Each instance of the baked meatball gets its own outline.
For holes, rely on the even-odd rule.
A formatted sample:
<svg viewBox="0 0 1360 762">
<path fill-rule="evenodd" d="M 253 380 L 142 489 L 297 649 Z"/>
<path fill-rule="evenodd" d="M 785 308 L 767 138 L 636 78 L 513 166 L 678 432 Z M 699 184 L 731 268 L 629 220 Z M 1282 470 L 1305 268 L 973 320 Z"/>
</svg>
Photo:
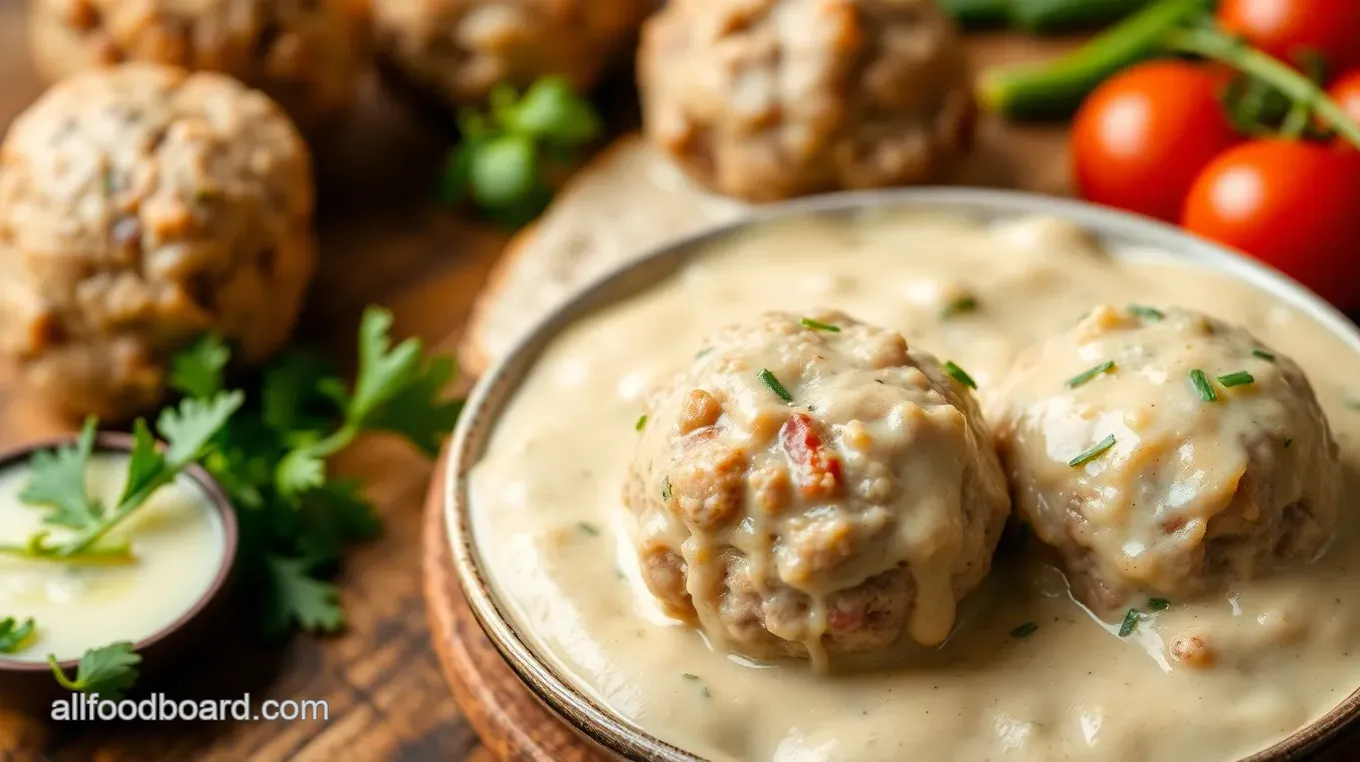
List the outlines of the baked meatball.
<svg viewBox="0 0 1360 762">
<path fill-rule="evenodd" d="M 48 399 L 72 412 L 118 418 L 146 410 L 161 399 L 166 358 L 199 333 L 214 330 L 236 345 L 236 356 L 246 362 L 262 361 L 287 339 L 314 268 L 315 251 L 310 228 L 313 199 L 308 151 L 293 126 L 270 99 L 223 75 L 137 63 L 82 74 L 57 84 L 13 123 L 0 150 L 0 356 Z"/>
<path fill-rule="evenodd" d="M 846 188 L 862 188 L 939 181 L 971 144 L 974 107 L 965 55 L 952 21 L 932 0 L 674 0 L 644 25 L 638 62 L 645 132 L 693 177 L 716 192 L 753 201 L 765 201 Z"/>
<path fill-rule="evenodd" d="M 40 71 L 55 80 L 95 67 L 126 61 L 142 61 L 224 72 L 268 93 L 301 125 L 312 129 L 349 106 L 355 95 L 357 81 L 367 65 L 363 3 L 355 0 L 144 0 L 32 0 L 30 16 L 30 46 Z"/>
<path fill-rule="evenodd" d="M 545 74 L 563 75 L 579 92 L 591 88 L 604 68 L 636 33 L 653 0 L 371 0 L 380 66 L 390 78 L 454 105 L 479 104 L 496 84 L 506 81 L 523 89 Z"/>
<path fill-rule="evenodd" d="M 1103 614 L 1117 614 L 1144 595 L 1180 599 L 1204 593 L 1217 585 L 1257 576 L 1279 561 L 1310 559 L 1327 544 L 1337 519 L 1341 476 L 1337 446 L 1306 377 L 1292 359 L 1262 346 L 1247 331 L 1188 310 L 1100 306 L 1069 330 L 1023 354 L 996 394 L 996 410 L 990 410 L 1019 517 L 1064 559 L 1073 589 L 1082 600 Z"/>
<path fill-rule="evenodd" d="M 643 580 L 669 615 L 698 624 L 714 641 L 758 658 L 785 656 L 810 658 L 822 666 L 828 654 L 881 650 L 907 635 L 923 645 L 942 643 L 953 627 L 956 602 L 984 578 L 1009 510 L 1004 478 L 972 393 L 930 354 L 909 347 L 900 333 L 861 323 L 837 311 L 809 317 L 776 312 L 718 332 L 686 371 L 651 396 L 624 499 L 637 520 L 636 540 Z"/>
</svg>

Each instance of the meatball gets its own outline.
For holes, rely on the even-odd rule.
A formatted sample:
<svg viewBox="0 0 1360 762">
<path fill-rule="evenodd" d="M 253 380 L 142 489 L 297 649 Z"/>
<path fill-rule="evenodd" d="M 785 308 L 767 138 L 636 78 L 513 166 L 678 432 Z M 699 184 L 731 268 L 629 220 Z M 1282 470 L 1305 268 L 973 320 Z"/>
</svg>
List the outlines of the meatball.
<svg viewBox="0 0 1360 762">
<path fill-rule="evenodd" d="M 700 626 L 717 643 L 758 658 L 793 656 L 824 664 L 828 654 L 882 650 L 906 635 L 923 645 L 942 643 L 953 627 L 956 602 L 984 578 L 1010 508 L 1004 479 L 986 426 L 970 391 L 930 354 L 909 347 L 900 333 L 867 325 L 836 311 L 807 317 L 777 312 L 718 332 L 685 372 L 653 393 L 625 490 L 625 502 L 637 520 L 635 537 L 643 579 L 665 612 Z"/>
<path fill-rule="evenodd" d="M 46 398 L 71 412 L 121 418 L 148 409 L 162 398 L 167 357 L 202 332 L 218 332 L 235 345 L 237 357 L 248 363 L 263 360 L 287 339 L 314 268 L 315 250 L 310 227 L 313 199 L 308 151 L 293 126 L 269 98 L 225 76 L 138 63 L 86 73 L 57 84 L 13 123 L 0 151 L 0 357 Z"/>
<path fill-rule="evenodd" d="M 996 395 L 995 409 L 989 409 L 1019 516 L 1063 558 L 1075 594 L 1099 613 L 1114 614 L 1150 595 L 1175 599 L 1199 595 L 1219 585 L 1260 575 L 1276 562 L 1311 559 L 1327 545 L 1337 519 L 1341 476 L 1337 446 L 1305 375 L 1290 358 L 1262 346 L 1247 331 L 1188 310 L 1100 306 L 1072 328 L 1023 354 Z"/>
<path fill-rule="evenodd" d="M 390 79 L 436 96 L 439 100 L 456 105 L 481 103 L 495 84 L 506 81 L 523 89 L 543 75 L 561 75 L 580 92 L 591 88 L 605 67 L 633 37 L 654 0 L 373 0 L 373 16 L 380 66 Z"/>
<path fill-rule="evenodd" d="M 720 193 L 753 201 L 766 201 L 845 188 L 862 188 L 940 181 L 971 145 L 975 109 L 965 54 L 951 19 L 931 0 L 674 0 L 644 25 L 638 67 L 645 132 L 699 182 Z"/>
<path fill-rule="evenodd" d="M 30 16 L 30 45 L 40 71 L 55 80 L 92 68 L 127 61 L 142 61 L 224 72 L 273 96 L 301 126 L 314 127 L 347 108 L 355 95 L 357 82 L 367 63 L 362 4 L 351 0 L 199 0 L 190 4 L 177 0 L 34 0 Z"/>
</svg>

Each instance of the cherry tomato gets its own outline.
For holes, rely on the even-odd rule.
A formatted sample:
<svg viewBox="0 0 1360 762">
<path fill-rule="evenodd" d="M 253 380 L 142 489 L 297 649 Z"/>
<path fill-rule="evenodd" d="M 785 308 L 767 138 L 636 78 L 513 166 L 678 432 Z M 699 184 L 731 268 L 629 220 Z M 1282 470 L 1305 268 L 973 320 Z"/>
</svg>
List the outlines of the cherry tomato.
<svg viewBox="0 0 1360 762">
<path fill-rule="evenodd" d="M 1315 51 L 1323 56 L 1331 72 L 1340 72 L 1360 64 L 1360 3 L 1355 0 L 1222 0 L 1218 7 L 1217 16 L 1220 26 L 1227 31 L 1238 34 L 1273 56 L 1297 65 L 1300 55 L 1308 51 Z"/>
<path fill-rule="evenodd" d="M 1206 167 L 1189 192 L 1182 221 L 1187 230 L 1245 252 L 1293 277 L 1342 309 L 1360 306 L 1360 153 L 1340 151 L 1333 146 L 1282 139 L 1255 140 L 1229 149 Z"/>
<path fill-rule="evenodd" d="M 1360 123 L 1360 69 L 1355 69 L 1336 79 L 1328 89 L 1328 95 L 1334 101 L 1350 116 L 1353 121 Z M 1348 146 L 1352 144 L 1342 141 L 1342 143 Z"/>
<path fill-rule="evenodd" d="M 1202 168 L 1219 153 L 1239 140 L 1216 96 L 1226 81 L 1223 73 L 1183 62 L 1164 60 L 1135 65 L 1101 84 L 1083 103 L 1075 118 L 1072 135 L 1072 158 L 1078 189 L 1085 198 L 1173 222 L 1178 219 L 1186 193 Z"/>
</svg>

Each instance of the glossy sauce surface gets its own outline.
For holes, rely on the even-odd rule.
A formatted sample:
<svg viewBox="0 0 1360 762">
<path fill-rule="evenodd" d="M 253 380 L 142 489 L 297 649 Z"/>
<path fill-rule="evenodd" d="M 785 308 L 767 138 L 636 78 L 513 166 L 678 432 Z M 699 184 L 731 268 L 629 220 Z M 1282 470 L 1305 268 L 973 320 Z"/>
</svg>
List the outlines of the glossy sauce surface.
<svg viewBox="0 0 1360 762">
<path fill-rule="evenodd" d="M 1350 518 L 1360 464 L 1360 414 L 1348 404 L 1360 390 L 1360 358 L 1327 329 L 1263 291 L 1219 274 L 1171 262 L 1158 252 L 1132 251 L 1118 260 L 1098 250 L 1080 230 L 1056 220 L 1028 219 L 987 227 L 960 218 L 894 213 L 844 220 L 783 222 L 724 240 L 655 288 L 578 321 L 552 341 L 510 402 L 469 480 L 473 528 L 485 572 L 527 641 L 594 697 L 654 736 L 713 760 L 1122 760 L 1162 759 L 1231 760 L 1262 749 L 1331 709 L 1360 684 L 1360 548 Z M 639 580 L 620 490 L 638 437 L 634 426 L 647 391 L 685 367 L 710 332 L 774 308 L 807 313 L 829 307 L 904 333 L 909 342 L 968 369 L 984 406 L 1012 362 L 1027 346 L 1068 328 L 1095 304 L 1184 305 L 1243 326 L 1264 343 L 1292 356 L 1309 376 L 1334 430 L 1346 471 L 1338 536 L 1319 562 L 1143 615 L 1125 638 L 1118 635 L 1120 621 L 1099 621 L 1073 600 L 1053 558 L 1033 544 L 1004 546 L 986 583 L 960 604 L 954 634 L 939 648 L 906 647 L 861 663 L 841 659 L 833 676 L 815 674 L 805 662 L 750 663 L 712 650 L 694 630 L 663 617 Z M 1191 629 L 1213 638 L 1220 659 L 1213 669 L 1188 669 L 1167 656 L 1172 638 Z M 947 308 L 967 295 L 978 308 L 952 316 Z"/>
<path fill-rule="evenodd" d="M 156 633 L 182 616 L 207 592 L 220 568 L 225 548 L 223 520 L 205 492 L 190 477 L 182 476 L 156 493 L 108 535 L 111 540 L 128 540 L 136 562 L 112 565 L 83 565 L 35 561 L 0 554 L 0 618 L 35 619 L 37 635 L 21 652 L 3 655 L 4 659 L 42 662 L 52 653 L 62 660 L 79 657 L 86 649 L 124 640 L 135 642 Z M 44 509 L 20 503 L 18 497 L 28 483 L 28 469 L 22 464 L 0 471 L 0 543 L 23 543 L 37 531 L 50 530 L 54 541 L 70 535 L 68 530 L 43 524 Z M 97 452 L 91 459 L 87 473 L 88 492 L 108 506 L 116 502 L 126 477 L 127 455 Z"/>
</svg>

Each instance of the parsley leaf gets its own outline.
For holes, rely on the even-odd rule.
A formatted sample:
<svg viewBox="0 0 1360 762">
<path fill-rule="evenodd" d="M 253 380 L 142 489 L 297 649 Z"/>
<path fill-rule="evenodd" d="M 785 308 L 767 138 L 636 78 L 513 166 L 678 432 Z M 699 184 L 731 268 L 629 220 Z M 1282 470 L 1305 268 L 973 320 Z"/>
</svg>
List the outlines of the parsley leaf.
<svg viewBox="0 0 1360 762">
<path fill-rule="evenodd" d="M 48 655 L 48 662 L 58 682 L 65 688 L 72 691 L 99 695 L 102 699 L 117 700 L 136 682 L 139 672 L 137 667 L 142 661 L 141 656 L 133 652 L 133 643 L 121 641 L 100 648 L 87 650 L 79 661 L 76 678 L 72 680 L 63 672 L 55 655 Z"/>
<path fill-rule="evenodd" d="M 230 359 L 231 352 L 222 339 L 215 335 L 205 335 L 172 358 L 169 380 L 171 387 L 191 398 L 211 397 L 224 388 L 224 370 Z"/>
<path fill-rule="evenodd" d="M 26 504 L 48 508 L 52 511 L 44 519 L 44 523 L 79 530 L 98 523 L 104 512 L 102 505 L 88 496 L 86 484 L 86 468 L 93 449 L 98 419 L 89 418 L 85 422 L 77 442 L 51 451 L 36 451 L 29 461 L 30 476 L 28 484 L 18 496 L 20 501 Z"/>
<path fill-rule="evenodd" d="M 440 395 L 456 375 L 456 365 L 451 357 L 439 357 L 430 361 L 414 375 L 413 379 L 371 415 L 367 423 L 367 429 L 392 432 L 405 438 L 427 455 L 437 455 L 444 439 L 451 432 L 461 413 L 463 400 L 441 400 Z"/>
<path fill-rule="evenodd" d="M 277 635 L 285 633 L 295 621 L 302 629 L 310 631 L 335 632 L 344 627 L 344 614 L 338 603 L 338 587 L 314 578 L 308 574 L 308 565 L 305 560 L 272 555 L 266 559 L 269 579 L 268 602 L 265 617 L 267 632 Z"/>
<path fill-rule="evenodd" d="M 7 654 L 13 654 L 22 650 L 35 631 L 36 627 L 34 620 L 29 618 L 20 623 L 14 617 L 8 617 L 0 621 L 0 653 Z"/>
</svg>

